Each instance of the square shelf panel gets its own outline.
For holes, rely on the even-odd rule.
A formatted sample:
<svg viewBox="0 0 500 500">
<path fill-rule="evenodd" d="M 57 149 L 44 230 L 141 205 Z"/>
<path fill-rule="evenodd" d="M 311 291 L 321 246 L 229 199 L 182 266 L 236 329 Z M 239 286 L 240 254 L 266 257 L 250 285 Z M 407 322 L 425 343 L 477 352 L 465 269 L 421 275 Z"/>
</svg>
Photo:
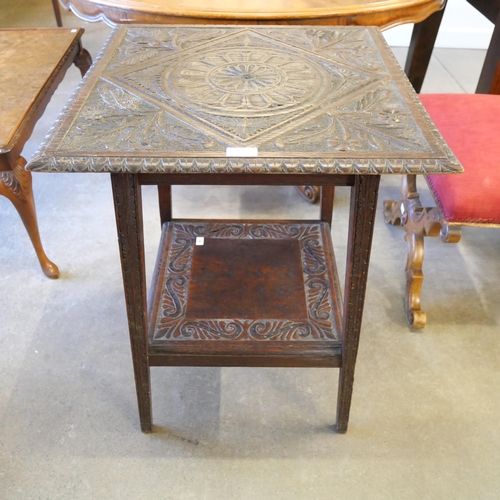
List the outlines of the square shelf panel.
<svg viewBox="0 0 500 500">
<path fill-rule="evenodd" d="M 185 364 L 188 356 L 192 365 L 250 366 L 339 366 L 341 346 L 340 335 L 340 294 L 328 224 L 304 221 L 259 221 L 251 222 L 229 221 L 177 221 L 165 224 L 151 291 L 150 313 L 149 350 L 151 365 L 166 365 Z"/>
</svg>

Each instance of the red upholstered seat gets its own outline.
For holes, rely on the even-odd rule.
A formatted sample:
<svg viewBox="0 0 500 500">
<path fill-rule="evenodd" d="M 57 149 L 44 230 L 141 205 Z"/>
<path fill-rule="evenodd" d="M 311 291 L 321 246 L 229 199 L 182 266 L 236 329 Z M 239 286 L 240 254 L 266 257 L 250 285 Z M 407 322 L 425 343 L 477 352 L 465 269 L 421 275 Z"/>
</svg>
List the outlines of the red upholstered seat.
<svg viewBox="0 0 500 500">
<path fill-rule="evenodd" d="M 436 201 L 447 221 L 455 223 L 469 223 L 500 224 L 500 95 L 473 95 L 450 94 L 437 95 L 431 94 L 423 95 L 419 97 L 444 138 L 464 167 L 464 174 L 454 175 L 428 175 L 427 179 Z"/>
</svg>

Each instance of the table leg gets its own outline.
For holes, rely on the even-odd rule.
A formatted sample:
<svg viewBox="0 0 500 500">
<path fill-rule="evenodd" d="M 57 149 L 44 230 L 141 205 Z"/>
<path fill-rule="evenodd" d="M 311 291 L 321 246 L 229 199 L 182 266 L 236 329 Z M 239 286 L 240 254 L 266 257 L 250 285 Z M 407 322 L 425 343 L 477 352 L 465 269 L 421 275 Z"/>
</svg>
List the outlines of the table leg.
<svg viewBox="0 0 500 500">
<path fill-rule="evenodd" d="M 327 222 L 331 228 L 332 220 L 332 216 L 334 200 L 335 186 L 322 186 L 320 193 L 321 206 L 320 219 L 323 222 Z"/>
<path fill-rule="evenodd" d="M 340 369 L 337 414 L 337 432 L 343 433 L 347 431 L 354 378 L 354 371 L 358 348 L 371 247 L 375 218 L 380 176 L 376 175 L 360 175 L 356 177 L 351 193 L 346 275 L 344 298 L 342 335 L 342 365 Z"/>
<path fill-rule="evenodd" d="M 171 185 L 164 185 L 162 184 L 158 186 L 159 205 L 161 225 L 172 220 L 172 210 Z"/>
<path fill-rule="evenodd" d="M 111 174 L 111 176 L 122 269 L 127 311 L 132 354 L 141 427 L 142 432 L 152 432 L 152 421 L 150 373 L 148 354 L 147 329 L 147 311 L 143 224 L 142 214 L 141 189 L 136 174 Z"/>
<path fill-rule="evenodd" d="M 498 69 L 500 65 L 500 11 L 499 13 L 488 49 L 484 63 L 476 90 L 476 93 L 488 93 L 499 94 L 500 92 L 495 86 L 495 78 L 498 78 Z"/>
<path fill-rule="evenodd" d="M 408 53 L 405 66 L 405 72 L 414 88 L 417 93 L 420 93 L 426 73 L 430 60 L 445 8 L 444 6 L 441 10 L 434 13 L 425 20 L 414 25 Z"/>
<path fill-rule="evenodd" d="M 31 173 L 25 169 L 26 161 L 23 157 L 19 157 L 12 169 L 12 171 L 0 172 L 0 194 L 6 197 L 11 201 L 18 212 L 28 233 L 43 271 L 47 277 L 54 279 L 59 277 L 59 272 L 58 268 L 46 255 L 41 242 L 37 221 L 32 186 L 32 178 Z"/>
</svg>

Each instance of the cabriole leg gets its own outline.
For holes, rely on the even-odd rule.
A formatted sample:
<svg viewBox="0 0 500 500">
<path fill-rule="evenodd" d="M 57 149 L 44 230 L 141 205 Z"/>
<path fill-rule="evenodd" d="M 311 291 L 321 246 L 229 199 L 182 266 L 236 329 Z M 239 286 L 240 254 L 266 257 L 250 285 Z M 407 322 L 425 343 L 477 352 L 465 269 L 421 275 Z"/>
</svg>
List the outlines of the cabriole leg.
<svg viewBox="0 0 500 500">
<path fill-rule="evenodd" d="M 32 180 L 31 173 L 25 169 L 26 161 L 23 157 L 19 157 L 12 171 L 0 172 L 0 194 L 6 197 L 13 203 L 21 218 L 30 238 L 43 271 L 47 277 L 54 279 L 59 277 L 59 271 L 57 266 L 48 259 L 43 248 L 40 238 L 32 189 Z"/>
</svg>

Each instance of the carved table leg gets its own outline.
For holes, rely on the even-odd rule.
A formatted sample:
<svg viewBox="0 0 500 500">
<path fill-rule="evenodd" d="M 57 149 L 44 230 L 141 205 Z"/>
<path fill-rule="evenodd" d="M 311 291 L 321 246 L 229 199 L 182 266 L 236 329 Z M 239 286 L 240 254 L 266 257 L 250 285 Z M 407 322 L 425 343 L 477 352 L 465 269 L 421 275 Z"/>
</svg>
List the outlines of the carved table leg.
<svg viewBox="0 0 500 500">
<path fill-rule="evenodd" d="M 296 188 L 299 192 L 307 201 L 311 203 L 315 203 L 319 200 L 320 196 L 321 188 L 317 186 L 296 186 Z"/>
<path fill-rule="evenodd" d="M 406 232 L 405 239 L 408 246 L 408 253 L 405 271 L 406 279 L 405 311 L 408 325 L 412 328 L 423 328 L 426 323 L 426 314 L 421 309 L 421 291 L 424 276 L 422 270 L 424 255 L 424 236 L 434 237 L 440 235 L 443 242 L 458 242 L 461 237 L 461 227 L 448 225 L 437 208 L 426 208 L 422 206 L 416 186 L 416 175 L 404 175 L 402 182 L 402 201 L 384 200 L 384 217 L 386 222 L 393 225 L 402 225 Z"/>
<path fill-rule="evenodd" d="M 150 373 L 148 353 L 147 330 L 146 278 L 145 271 L 143 223 L 142 215 L 141 188 L 135 174 L 111 174 L 121 261 L 130 337 L 141 428 L 142 432 L 152 432 L 152 419 Z"/>
<path fill-rule="evenodd" d="M 31 173 L 25 169 L 26 161 L 24 158 L 20 157 L 17 161 L 12 171 L 0 172 L 0 194 L 6 197 L 12 202 L 19 214 L 25 226 L 34 248 L 43 271 L 47 277 L 54 279 L 59 277 L 59 271 L 56 265 L 48 259 L 44 251 L 40 238 L 36 215 L 34 200 L 32 189 L 32 182 Z"/>
<path fill-rule="evenodd" d="M 342 365 L 340 369 L 337 414 L 337 432 L 346 433 L 348 424 L 354 378 L 354 371 L 358 348 L 365 294 L 377 202 L 380 176 L 370 175 L 361 175 L 356 177 L 354 186 L 351 192 L 345 292 L 344 297 L 342 336 Z"/>
</svg>

